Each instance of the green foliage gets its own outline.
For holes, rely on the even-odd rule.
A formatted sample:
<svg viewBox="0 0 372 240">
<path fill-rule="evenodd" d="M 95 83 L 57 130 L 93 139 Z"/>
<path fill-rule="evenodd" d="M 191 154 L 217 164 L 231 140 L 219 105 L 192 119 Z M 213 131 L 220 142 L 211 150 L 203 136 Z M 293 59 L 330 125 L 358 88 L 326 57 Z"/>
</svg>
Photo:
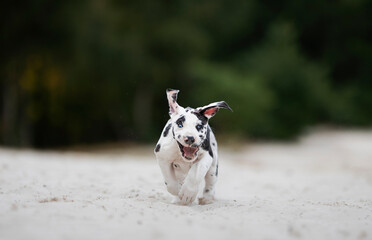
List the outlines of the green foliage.
<svg viewBox="0 0 372 240">
<path fill-rule="evenodd" d="M 232 67 L 227 66 L 223 64 L 198 63 L 191 66 L 191 74 L 195 80 L 192 92 L 193 97 L 189 99 L 195 108 L 201 105 L 206 105 L 211 102 L 225 100 L 231 106 L 234 111 L 233 116 L 229 113 L 220 113 L 212 120 L 214 127 L 223 129 L 225 131 L 229 131 L 243 136 L 252 132 L 264 122 L 273 106 L 273 93 L 266 87 L 264 82 L 256 76 L 247 74 Z"/>
<path fill-rule="evenodd" d="M 290 138 L 295 136 L 307 126 L 322 123 L 348 125 L 369 126 L 372 121 L 372 99 L 370 95 L 372 88 L 372 46 L 370 13 L 372 9 L 371 1 L 342 1 L 338 2 L 310 1 L 237 1 L 217 0 L 189 1 L 180 0 L 168 2 L 158 1 L 55 1 L 36 0 L 32 1 L 9 1 L 3 4 L 0 13 L 2 34 L 0 40 L 3 47 L 0 60 L 1 91 L 0 108 L 0 132 L 2 145 L 46 147 L 74 144 L 126 140 L 155 141 L 168 117 L 165 91 L 168 87 L 180 89 L 180 105 L 200 106 L 214 101 L 225 100 L 234 110 L 233 115 L 223 110 L 212 121 L 217 130 L 246 137 L 273 138 Z"/>
<path fill-rule="evenodd" d="M 263 82 L 267 85 L 275 99 L 271 113 L 264 119 L 268 120 L 261 127 L 264 131 L 257 129 L 256 133 L 268 137 L 272 136 L 282 138 L 287 138 L 299 133 L 303 127 L 324 120 L 327 109 L 327 96 L 331 93 L 328 86 L 327 71 L 325 67 L 307 60 L 302 56 L 297 47 L 295 41 L 296 38 L 295 33 L 291 25 L 286 23 L 280 23 L 272 26 L 262 44 L 256 49 L 243 55 L 239 61 L 239 65 L 248 72 L 252 73 L 261 77 Z"/>
<path fill-rule="evenodd" d="M 223 125 L 225 130 L 241 131 L 247 136 L 287 138 L 299 133 L 304 126 L 317 123 L 325 118 L 328 102 L 328 96 L 331 92 L 329 88 L 326 70 L 320 66 L 308 61 L 301 56 L 295 44 L 295 34 L 290 24 L 282 24 L 272 26 L 262 43 L 255 49 L 242 53 L 233 63 L 215 64 L 198 64 L 192 67 L 193 78 L 197 79 L 194 90 L 196 102 L 205 102 L 216 97 L 224 99 L 236 110 L 233 117 L 229 116 L 219 116 L 219 119 L 213 120 L 218 124 L 229 122 L 228 126 Z"/>
</svg>

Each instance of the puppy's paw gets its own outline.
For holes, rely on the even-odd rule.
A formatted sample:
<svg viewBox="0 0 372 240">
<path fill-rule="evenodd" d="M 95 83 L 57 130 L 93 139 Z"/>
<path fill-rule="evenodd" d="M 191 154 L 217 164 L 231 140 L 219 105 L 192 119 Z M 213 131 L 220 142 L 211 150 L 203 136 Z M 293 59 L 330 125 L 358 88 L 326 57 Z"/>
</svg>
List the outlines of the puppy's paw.
<svg viewBox="0 0 372 240">
<path fill-rule="evenodd" d="M 178 196 L 173 196 L 171 203 L 174 204 L 179 204 L 180 202 L 180 200 Z"/>
<path fill-rule="evenodd" d="M 184 184 L 181 188 L 181 189 L 178 195 L 180 200 L 180 203 L 184 205 L 188 205 L 194 202 L 197 196 L 198 192 L 198 185 L 186 184 Z"/>
<path fill-rule="evenodd" d="M 208 196 L 210 197 L 204 197 L 197 199 L 199 200 L 199 204 L 202 205 L 210 204 L 213 203 L 214 199 L 214 197 L 212 196 Z"/>
</svg>

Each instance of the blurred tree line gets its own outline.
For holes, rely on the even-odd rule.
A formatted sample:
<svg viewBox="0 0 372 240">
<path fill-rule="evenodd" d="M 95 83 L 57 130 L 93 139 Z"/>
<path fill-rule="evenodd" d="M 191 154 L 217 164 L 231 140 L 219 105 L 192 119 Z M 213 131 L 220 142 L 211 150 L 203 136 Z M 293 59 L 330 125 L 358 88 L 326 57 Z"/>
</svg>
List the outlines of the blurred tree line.
<svg viewBox="0 0 372 240">
<path fill-rule="evenodd" d="M 370 126 L 372 122 L 372 23 L 371 19 L 372 1 L 365 0 L 313 1 L 279 0 L 239 0 L 235 1 L 221 0 L 128 1 L 108 0 L 75 1 L 67 0 L 40 0 L 24 1 L 16 0 L 3 2 L 0 10 L 1 26 L 1 45 L 0 74 L 1 78 L 0 123 L 1 145 L 49 147 L 73 144 L 124 140 L 155 141 L 168 117 L 168 108 L 164 90 L 169 87 L 180 89 L 179 104 L 194 107 L 225 99 L 234 110 L 234 114 L 222 112 L 212 120 L 213 127 L 229 133 L 258 138 L 290 138 L 299 133 L 304 127 L 320 123 L 347 125 Z"/>
</svg>

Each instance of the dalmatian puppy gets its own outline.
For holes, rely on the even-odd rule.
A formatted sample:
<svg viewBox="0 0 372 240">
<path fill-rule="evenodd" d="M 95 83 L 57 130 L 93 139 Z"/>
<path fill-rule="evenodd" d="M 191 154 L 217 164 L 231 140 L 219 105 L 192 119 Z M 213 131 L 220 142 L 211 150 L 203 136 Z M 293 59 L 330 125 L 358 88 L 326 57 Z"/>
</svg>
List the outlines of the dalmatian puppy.
<svg viewBox="0 0 372 240">
<path fill-rule="evenodd" d="M 194 109 L 189 107 L 184 108 L 177 104 L 177 97 L 179 90 L 167 89 L 167 97 L 169 105 L 169 112 L 170 118 L 165 126 L 154 151 L 167 187 L 168 192 L 175 196 L 176 202 L 186 205 L 194 202 L 204 186 L 201 197 L 199 199 L 199 204 L 206 204 L 211 203 L 214 199 L 215 189 L 218 173 L 218 163 L 217 144 L 216 139 L 208 123 L 209 119 L 215 115 L 221 107 L 233 111 L 225 101 L 215 102 L 205 106 Z"/>
</svg>

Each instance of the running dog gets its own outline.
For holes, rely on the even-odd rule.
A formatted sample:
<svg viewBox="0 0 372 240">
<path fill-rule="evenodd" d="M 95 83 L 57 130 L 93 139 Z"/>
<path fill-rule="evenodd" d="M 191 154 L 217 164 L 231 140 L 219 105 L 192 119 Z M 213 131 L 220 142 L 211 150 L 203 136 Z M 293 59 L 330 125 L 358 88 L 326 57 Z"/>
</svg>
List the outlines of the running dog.
<svg viewBox="0 0 372 240">
<path fill-rule="evenodd" d="M 170 118 L 164 128 L 154 151 L 167 187 L 168 192 L 175 196 L 178 202 L 185 205 L 193 203 L 196 199 L 200 190 L 204 186 L 202 195 L 199 199 L 199 204 L 207 204 L 214 201 L 215 187 L 218 175 L 218 161 L 217 144 L 216 139 L 208 123 L 209 119 L 215 115 L 221 107 L 233 111 L 225 101 L 215 102 L 205 106 L 194 109 L 189 107 L 184 108 L 177 104 L 177 97 L 179 90 L 167 89 L 166 93 L 169 105 L 169 112 Z"/>
</svg>

